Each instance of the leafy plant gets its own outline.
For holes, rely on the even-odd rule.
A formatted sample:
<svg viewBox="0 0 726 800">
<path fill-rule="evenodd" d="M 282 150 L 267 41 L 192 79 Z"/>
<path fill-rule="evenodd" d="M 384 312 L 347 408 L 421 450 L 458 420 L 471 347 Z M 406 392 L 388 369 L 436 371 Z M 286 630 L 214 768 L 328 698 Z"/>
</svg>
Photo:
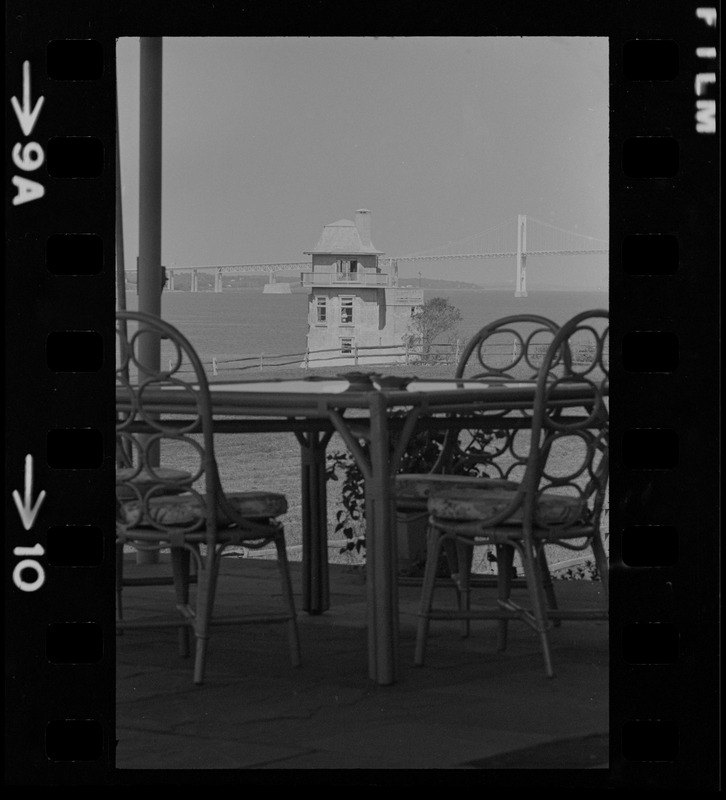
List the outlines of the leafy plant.
<svg viewBox="0 0 726 800">
<path fill-rule="evenodd" d="M 326 476 L 328 480 L 338 481 L 338 473 L 342 475 L 342 485 L 341 489 L 343 508 L 336 511 L 336 519 L 335 534 L 342 534 L 349 540 L 339 552 L 344 553 L 353 551 L 360 553 L 365 546 L 365 537 L 361 532 L 364 519 L 365 494 L 364 487 L 364 478 L 359 466 L 348 450 L 343 452 L 337 451 L 327 455 Z"/>
<path fill-rule="evenodd" d="M 598 568 L 593 560 L 587 559 L 582 562 L 568 568 L 552 576 L 554 580 L 583 580 L 600 581 L 600 574 Z"/>
<path fill-rule="evenodd" d="M 404 337 L 404 343 L 409 347 L 416 349 L 422 362 L 431 363 L 450 357 L 445 353 L 434 353 L 432 348 L 439 337 L 443 337 L 449 343 L 456 340 L 456 327 L 462 320 L 462 315 L 459 309 L 451 304 L 447 298 L 439 297 L 433 297 L 426 301 L 412 316 L 408 332 Z"/>
<path fill-rule="evenodd" d="M 336 511 L 335 534 L 341 534 L 348 540 L 339 552 L 343 554 L 353 552 L 361 554 L 365 547 L 365 483 L 363 474 L 350 451 L 334 452 L 327 454 L 326 476 L 328 480 L 337 481 L 342 480 L 341 492 L 343 508 Z M 414 432 L 402 456 L 398 473 L 424 474 L 430 472 L 441 454 L 445 436 L 442 432 L 422 430 Z M 477 460 L 485 451 L 488 444 L 502 436 L 502 432 L 490 432 L 476 431 L 467 449 L 468 459 L 455 459 L 453 471 L 459 474 L 486 476 Z M 389 440 L 389 454 L 393 453 L 398 441 L 398 433 L 392 430 Z M 369 447 L 367 442 L 360 442 L 362 450 L 368 458 Z"/>
<path fill-rule="evenodd" d="M 349 540 L 341 550 L 340 554 L 353 551 L 360 554 L 365 546 L 365 483 L 363 474 L 350 451 L 328 453 L 327 457 L 326 476 L 328 480 L 337 481 L 342 476 L 341 492 L 343 508 L 336 511 L 336 520 L 335 533 L 344 535 Z M 425 473 L 431 470 L 441 452 L 444 435 L 426 431 L 420 431 L 413 434 L 401 459 L 398 473 Z M 393 430 L 389 439 L 389 455 L 393 453 L 399 437 Z M 367 458 L 369 454 L 369 446 L 367 442 L 361 442 L 361 448 Z"/>
</svg>

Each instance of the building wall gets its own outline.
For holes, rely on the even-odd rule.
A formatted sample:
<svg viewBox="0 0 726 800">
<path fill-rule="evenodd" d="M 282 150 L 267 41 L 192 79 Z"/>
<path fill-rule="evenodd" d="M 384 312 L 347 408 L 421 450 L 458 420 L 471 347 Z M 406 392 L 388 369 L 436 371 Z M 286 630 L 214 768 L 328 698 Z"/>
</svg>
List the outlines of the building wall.
<svg viewBox="0 0 726 800">
<path fill-rule="evenodd" d="M 343 287 L 315 287 L 310 294 L 308 322 L 308 351 L 327 349 L 334 352 L 317 354 L 310 352 L 310 361 L 317 360 L 340 358 L 340 363 L 352 363 L 352 356 L 341 352 L 341 338 L 348 338 L 359 348 L 383 346 L 402 346 L 403 338 L 408 331 L 412 310 L 423 303 L 422 290 L 392 288 L 366 288 L 352 285 Z M 401 360 L 401 354 L 384 351 L 371 351 L 360 354 L 359 358 L 371 363 L 382 363 Z M 342 321 L 343 298 L 352 299 L 352 325 Z M 325 323 L 318 322 L 318 297 L 325 300 L 326 318 Z"/>
<path fill-rule="evenodd" d="M 387 311 L 387 331 L 392 343 L 401 344 L 405 335 L 409 332 L 412 313 L 423 305 L 423 289 L 393 287 L 385 289 L 385 303 Z"/>
</svg>

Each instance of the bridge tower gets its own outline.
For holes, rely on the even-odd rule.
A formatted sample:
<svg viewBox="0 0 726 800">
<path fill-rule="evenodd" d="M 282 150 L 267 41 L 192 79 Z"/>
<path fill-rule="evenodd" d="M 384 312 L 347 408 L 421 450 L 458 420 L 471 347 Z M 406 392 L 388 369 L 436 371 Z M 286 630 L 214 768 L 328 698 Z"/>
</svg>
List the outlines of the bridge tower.
<svg viewBox="0 0 726 800">
<path fill-rule="evenodd" d="M 527 297 L 526 280 L 526 232 L 527 216 L 522 214 L 518 215 L 517 232 L 517 257 L 515 287 L 515 297 Z"/>
</svg>

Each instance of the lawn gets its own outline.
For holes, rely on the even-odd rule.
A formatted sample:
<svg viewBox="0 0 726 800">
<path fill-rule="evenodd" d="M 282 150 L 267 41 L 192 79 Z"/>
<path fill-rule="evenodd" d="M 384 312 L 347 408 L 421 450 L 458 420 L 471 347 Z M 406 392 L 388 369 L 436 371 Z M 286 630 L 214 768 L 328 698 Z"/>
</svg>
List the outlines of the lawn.
<svg viewBox="0 0 726 800">
<path fill-rule="evenodd" d="M 300 559 L 302 512 L 301 504 L 300 449 L 293 433 L 267 433 L 263 434 L 218 434 L 215 443 L 222 484 L 226 491 L 266 490 L 282 493 L 288 498 L 288 513 L 283 517 L 291 559 Z M 329 555 L 331 562 L 361 563 L 363 559 L 354 553 L 339 554 L 344 541 L 334 533 L 336 511 L 342 508 L 341 493 L 341 481 L 328 481 L 328 529 L 330 540 Z M 342 374 L 346 368 L 327 367 L 310 371 L 282 369 L 258 370 L 244 374 L 245 379 L 276 378 L 298 378 L 310 374 L 329 376 Z M 450 377 L 453 370 L 452 365 L 443 364 L 436 367 L 411 366 L 379 367 L 374 371 L 393 372 L 398 375 L 417 375 L 421 377 Z M 175 446 L 169 446 L 163 457 L 163 461 L 178 468 L 194 470 L 194 460 L 191 454 Z M 579 555 L 569 550 L 550 548 L 552 562 L 567 561 Z M 339 434 L 334 434 L 328 447 L 328 453 L 348 451 Z M 475 564 L 476 571 L 489 571 L 491 567 L 483 550 L 478 554 Z M 567 452 L 558 454 L 558 468 L 566 469 L 568 457 Z M 608 519 L 606 511 L 603 522 L 606 531 Z M 231 376 L 225 375 L 223 380 L 229 380 Z"/>
</svg>

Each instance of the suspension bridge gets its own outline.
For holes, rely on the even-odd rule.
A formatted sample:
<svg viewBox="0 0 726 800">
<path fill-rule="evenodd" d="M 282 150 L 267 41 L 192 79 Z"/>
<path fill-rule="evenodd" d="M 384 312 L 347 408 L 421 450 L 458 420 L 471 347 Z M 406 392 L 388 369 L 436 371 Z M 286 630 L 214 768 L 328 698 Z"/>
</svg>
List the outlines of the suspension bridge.
<svg viewBox="0 0 726 800">
<path fill-rule="evenodd" d="M 562 257 L 608 253 L 608 241 L 566 230 L 526 215 L 519 214 L 515 224 L 510 220 L 481 233 L 422 252 L 379 259 L 379 265 L 393 279 L 400 263 L 455 260 L 498 259 L 515 259 L 515 297 L 527 296 L 526 273 L 528 256 Z M 232 274 L 259 274 L 268 273 L 272 284 L 276 273 L 302 271 L 310 269 L 310 261 L 229 265 L 175 266 L 165 268 L 169 290 L 174 290 L 175 275 L 191 274 L 191 292 L 199 291 L 198 277 L 200 273 L 214 274 L 214 292 L 223 292 L 222 276 Z M 136 282 L 136 271 L 126 271 L 126 281 Z"/>
</svg>

